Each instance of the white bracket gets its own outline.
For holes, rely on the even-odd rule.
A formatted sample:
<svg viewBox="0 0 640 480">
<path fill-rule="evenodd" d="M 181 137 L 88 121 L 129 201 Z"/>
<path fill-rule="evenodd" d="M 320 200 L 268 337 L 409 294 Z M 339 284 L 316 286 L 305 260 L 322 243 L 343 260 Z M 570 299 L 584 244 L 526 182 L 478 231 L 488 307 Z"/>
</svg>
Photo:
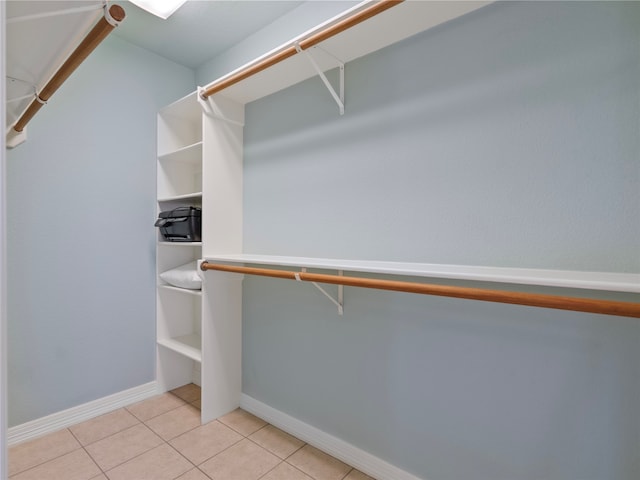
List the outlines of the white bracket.
<svg viewBox="0 0 640 480">
<path fill-rule="evenodd" d="M 11 149 L 15 148 L 27 140 L 27 128 L 25 127 L 22 132 L 16 132 L 12 127 L 7 130 L 6 137 L 5 145 L 6 143 L 6 148 Z"/>
<path fill-rule="evenodd" d="M 198 86 L 197 89 L 197 95 L 196 95 L 198 103 L 200 104 L 205 114 L 210 117 L 235 125 L 239 126 L 244 127 L 244 123 L 231 119 L 222 114 L 219 110 L 213 103 L 211 97 L 204 97 L 203 94 L 206 88 Z"/>
<path fill-rule="evenodd" d="M 113 18 L 110 13 L 109 8 L 110 8 L 107 0 L 104 0 L 103 3 L 104 13 L 104 17 L 107 23 L 114 27 L 118 27 L 121 22 Z"/>
<path fill-rule="evenodd" d="M 295 42 L 296 52 L 305 54 L 308 59 L 338 105 L 341 116 L 344 114 L 344 63 L 336 59 L 339 64 L 339 79 L 340 77 L 339 95 L 335 90 L 311 54 L 308 50 L 303 50 L 298 42 Z"/>
<path fill-rule="evenodd" d="M 339 315 L 343 315 L 344 311 L 343 304 L 343 293 L 344 285 L 338 285 L 338 300 L 334 299 L 327 291 L 316 282 L 311 282 L 315 287 L 333 303 L 337 306 Z M 337 275 L 342 276 L 343 275 L 343 271 L 339 270 Z M 297 273 L 295 275 L 297 280 L 301 281 Z M 301 272 L 306 272 L 306 268 L 301 268 Z"/>
</svg>

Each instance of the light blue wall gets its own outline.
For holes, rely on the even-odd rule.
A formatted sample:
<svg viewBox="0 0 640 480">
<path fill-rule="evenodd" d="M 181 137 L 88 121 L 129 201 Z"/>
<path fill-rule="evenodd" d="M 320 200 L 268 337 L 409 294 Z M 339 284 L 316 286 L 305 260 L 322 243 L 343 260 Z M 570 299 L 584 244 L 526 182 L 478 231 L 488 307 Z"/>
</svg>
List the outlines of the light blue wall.
<svg viewBox="0 0 640 480">
<path fill-rule="evenodd" d="M 228 50 L 201 65 L 196 71 L 196 81 L 199 86 L 204 86 L 292 39 L 300 35 L 319 24 L 328 20 L 359 3 L 359 1 L 335 0 L 326 1 L 310 0 L 270 24 Z"/>
<path fill-rule="evenodd" d="M 195 72 L 112 36 L 107 39 L 58 91 L 27 127 L 28 141 L 7 154 L 8 214 L 9 421 L 12 426 L 155 380 L 155 203 L 156 111 L 195 88 Z"/>
<path fill-rule="evenodd" d="M 623 272 L 640 272 L 640 4 L 629 2 L 518 2 L 495 4 L 347 65 L 346 112 L 343 118 L 320 80 L 316 78 L 246 106 L 244 226 L 245 252 L 254 253 Z M 244 281 L 243 326 L 243 392 L 421 477 L 431 480 L 633 480 L 640 477 L 640 323 L 631 319 L 349 288 L 345 290 L 345 316 L 338 317 L 335 307 L 309 285 L 248 276 Z"/>
<path fill-rule="evenodd" d="M 555 3 L 536 7 L 516 3 L 495 6 L 350 65 L 346 72 L 346 115 L 339 118 L 336 106 L 318 77 L 254 104 L 247 109 L 245 246 L 247 251 L 301 255 L 584 270 L 640 272 L 640 222 L 634 222 L 640 203 L 638 155 L 640 148 L 638 108 L 638 59 L 636 19 L 617 13 L 626 9 L 634 13 L 637 6 L 564 5 Z M 583 14 L 591 27 L 582 29 L 573 16 Z"/>
</svg>

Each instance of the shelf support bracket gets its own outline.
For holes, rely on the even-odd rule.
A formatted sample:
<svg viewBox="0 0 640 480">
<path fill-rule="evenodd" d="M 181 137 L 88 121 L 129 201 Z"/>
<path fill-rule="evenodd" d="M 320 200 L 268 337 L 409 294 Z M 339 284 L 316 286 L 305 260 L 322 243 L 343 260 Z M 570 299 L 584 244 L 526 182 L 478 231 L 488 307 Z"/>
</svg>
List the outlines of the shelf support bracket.
<svg viewBox="0 0 640 480">
<path fill-rule="evenodd" d="M 316 282 L 311 282 L 317 289 L 333 303 L 337 306 L 338 310 L 338 314 L 342 316 L 344 312 L 343 303 L 343 293 L 344 285 L 338 285 L 338 300 L 334 299 L 327 291 Z M 343 271 L 339 269 L 338 273 L 339 277 L 343 275 Z M 301 268 L 301 272 L 306 272 L 306 268 Z M 299 280 L 297 276 L 296 278 L 299 282 L 303 280 Z"/>
<path fill-rule="evenodd" d="M 298 42 L 295 43 L 296 51 L 305 55 L 310 62 L 338 105 L 341 116 L 344 114 L 344 63 L 337 59 L 339 66 L 339 76 L 340 82 L 339 89 L 339 93 L 337 93 L 311 54 L 308 50 L 303 50 Z"/>
</svg>

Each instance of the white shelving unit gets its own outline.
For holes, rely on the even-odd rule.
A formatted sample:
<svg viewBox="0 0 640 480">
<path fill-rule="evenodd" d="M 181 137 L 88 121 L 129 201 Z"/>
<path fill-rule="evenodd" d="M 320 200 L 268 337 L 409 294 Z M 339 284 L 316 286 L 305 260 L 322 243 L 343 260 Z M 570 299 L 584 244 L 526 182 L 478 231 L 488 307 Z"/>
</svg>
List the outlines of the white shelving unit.
<svg viewBox="0 0 640 480">
<path fill-rule="evenodd" d="M 158 197 L 164 199 L 175 199 L 175 200 L 196 198 L 202 196 L 202 141 L 178 149 L 173 152 L 162 155 L 158 157 Z"/>
<path fill-rule="evenodd" d="M 198 206 L 202 208 L 202 242 L 168 242 L 158 236 L 157 249 L 157 274 L 201 258 L 205 251 L 219 254 L 238 251 L 241 247 L 242 235 L 242 128 L 244 113 L 243 106 L 221 99 L 211 99 L 210 106 L 234 123 L 230 123 L 205 115 L 195 92 L 161 110 L 158 115 L 158 149 L 157 192 L 158 212 L 182 206 Z M 218 305 L 230 301 L 235 305 L 241 300 L 240 276 L 235 276 L 236 281 L 225 279 L 223 288 L 214 287 L 211 282 L 201 291 L 188 290 L 165 284 L 158 275 L 157 298 L 157 373 L 159 388 L 164 392 L 191 382 L 201 385 L 201 416 L 204 423 L 232 410 L 238 405 L 240 389 L 240 319 L 238 314 L 217 315 Z"/>
<path fill-rule="evenodd" d="M 200 385 L 202 354 L 202 291 L 179 288 L 167 284 L 158 277 L 163 272 L 197 260 L 202 256 L 202 242 L 165 242 L 158 231 L 157 254 L 157 272 L 158 276 L 157 291 L 157 377 L 160 388 L 165 391 L 193 382 Z M 202 171 L 203 167 L 202 114 L 194 95 L 190 95 L 163 109 L 158 115 L 157 208 L 158 212 L 170 210 L 183 206 L 202 206 Z"/>
</svg>

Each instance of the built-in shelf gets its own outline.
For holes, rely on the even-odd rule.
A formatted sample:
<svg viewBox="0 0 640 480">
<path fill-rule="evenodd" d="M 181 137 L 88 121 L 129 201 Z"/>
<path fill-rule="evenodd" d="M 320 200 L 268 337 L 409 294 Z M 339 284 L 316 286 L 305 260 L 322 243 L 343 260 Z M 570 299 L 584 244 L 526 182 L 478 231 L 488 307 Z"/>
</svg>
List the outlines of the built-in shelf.
<svg viewBox="0 0 640 480">
<path fill-rule="evenodd" d="M 196 334 L 192 334 L 166 339 L 157 339 L 157 344 L 200 363 L 202 359 L 201 344 L 201 337 Z"/>
<path fill-rule="evenodd" d="M 162 284 L 164 285 L 158 285 L 158 288 L 181 293 L 188 295 L 192 295 L 200 297 L 202 296 L 202 294 L 201 290 L 197 290 L 191 289 L 181 288 L 166 284 Z"/>
<path fill-rule="evenodd" d="M 314 268 L 357 272 L 438 278 L 558 287 L 624 292 L 640 293 L 640 274 L 630 273 L 595 272 L 541 269 L 475 266 L 419 263 L 356 260 L 241 254 L 229 254 L 207 257 L 206 260 L 213 262 L 220 262 Z"/>
<path fill-rule="evenodd" d="M 202 291 L 177 287 L 167 283 L 161 277 L 162 273 L 194 261 L 202 257 L 203 242 L 168 242 L 159 230 L 157 237 L 156 261 L 157 283 L 156 296 L 157 382 L 161 391 L 168 391 L 190 382 L 202 383 L 200 375 L 203 356 L 202 341 Z M 203 194 L 203 152 L 204 148 L 202 110 L 193 93 L 161 110 L 157 118 L 157 153 L 156 185 L 158 214 L 190 206 L 201 207 Z M 205 407 L 202 414 L 210 419 Z M 204 391 L 209 391 L 205 381 Z"/>
<path fill-rule="evenodd" d="M 173 196 L 168 197 L 158 198 L 157 202 L 169 202 L 173 201 L 194 200 L 201 200 L 202 196 L 202 191 L 196 192 L 179 195 Z"/>
<path fill-rule="evenodd" d="M 182 147 L 170 152 L 164 153 L 158 156 L 158 160 L 168 160 L 180 162 L 193 163 L 201 163 L 202 148 L 203 142 L 201 141 L 184 147 Z"/>
<path fill-rule="evenodd" d="M 202 242 L 178 242 L 161 241 L 157 244 L 163 246 L 173 246 L 192 247 L 200 247 L 202 246 Z"/>
</svg>

